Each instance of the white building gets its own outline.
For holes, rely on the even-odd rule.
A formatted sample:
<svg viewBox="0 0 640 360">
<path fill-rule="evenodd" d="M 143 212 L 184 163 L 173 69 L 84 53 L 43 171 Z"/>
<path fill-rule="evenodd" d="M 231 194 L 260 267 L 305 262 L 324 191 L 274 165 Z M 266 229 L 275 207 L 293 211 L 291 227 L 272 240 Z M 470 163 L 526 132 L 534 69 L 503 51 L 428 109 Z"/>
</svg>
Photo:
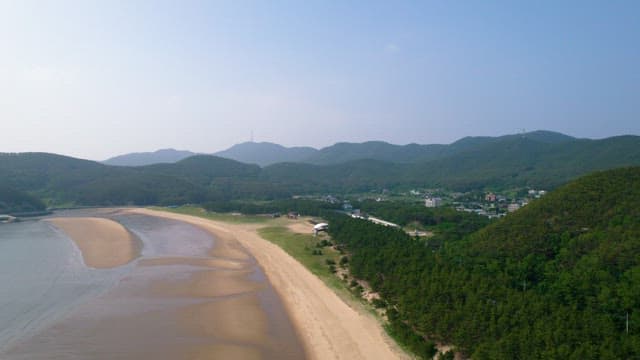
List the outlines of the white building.
<svg viewBox="0 0 640 360">
<path fill-rule="evenodd" d="M 442 199 L 438 197 L 434 197 L 432 198 L 430 197 L 425 199 L 425 206 L 431 208 L 433 208 L 438 207 L 442 205 Z"/>
</svg>

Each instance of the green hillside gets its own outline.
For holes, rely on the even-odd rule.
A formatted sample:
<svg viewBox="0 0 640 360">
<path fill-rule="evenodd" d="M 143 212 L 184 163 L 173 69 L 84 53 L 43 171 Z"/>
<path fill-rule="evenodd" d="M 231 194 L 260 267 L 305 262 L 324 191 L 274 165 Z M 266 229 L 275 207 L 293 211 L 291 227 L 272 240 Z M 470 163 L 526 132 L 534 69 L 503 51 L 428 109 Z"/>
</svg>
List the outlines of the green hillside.
<svg viewBox="0 0 640 360">
<path fill-rule="evenodd" d="M 408 169 L 403 177 L 428 184 L 465 190 L 488 187 L 501 188 L 528 186 L 539 188 L 553 188 L 579 176 L 595 171 L 618 167 L 640 165 L 640 136 L 620 136 L 599 140 L 581 140 L 547 143 L 527 137 L 510 137 L 484 145 L 478 148 Z"/>
<path fill-rule="evenodd" d="M 284 185 L 295 193 L 332 192 L 338 192 L 343 193 L 368 191 L 372 189 L 378 189 L 404 183 L 407 181 L 400 176 L 405 168 L 402 164 L 389 163 L 375 160 L 358 160 L 341 164 L 324 166 L 294 163 L 283 163 L 265 167 L 261 173 L 261 179 L 271 183 Z"/>
<path fill-rule="evenodd" d="M 15 189 L 0 185 L 0 214 L 4 214 L 21 213 L 41 211 L 45 209 L 45 205 L 39 199 L 24 192 Z"/>
<path fill-rule="evenodd" d="M 436 159 L 452 152 L 448 145 L 438 145 L 440 144 L 426 145 L 411 144 L 405 145 L 397 145 L 391 144 L 381 141 L 370 141 L 362 143 L 338 143 L 328 147 L 323 148 L 312 155 L 302 160 L 304 162 L 319 165 L 331 165 L 344 163 L 359 160 L 376 160 L 380 161 L 405 163 L 422 161 Z"/>
<path fill-rule="evenodd" d="M 173 164 L 156 164 L 138 168 L 141 172 L 158 175 L 173 176 L 178 176 L 186 179 L 196 184 L 204 186 L 210 185 L 214 179 L 225 178 L 237 179 L 252 178 L 256 178 L 260 172 L 259 166 L 246 164 L 236 161 L 219 157 L 206 155 L 196 155 L 182 160 Z"/>
<path fill-rule="evenodd" d="M 368 282 L 387 300 L 390 317 L 406 333 L 406 327 L 431 339 L 453 344 L 474 359 L 640 359 L 640 166 L 595 173 L 565 185 L 543 198 L 465 238 L 450 240 L 437 252 L 400 232 L 345 217 L 332 218 L 330 230 L 334 238 L 351 252 L 351 272 Z"/>
</svg>

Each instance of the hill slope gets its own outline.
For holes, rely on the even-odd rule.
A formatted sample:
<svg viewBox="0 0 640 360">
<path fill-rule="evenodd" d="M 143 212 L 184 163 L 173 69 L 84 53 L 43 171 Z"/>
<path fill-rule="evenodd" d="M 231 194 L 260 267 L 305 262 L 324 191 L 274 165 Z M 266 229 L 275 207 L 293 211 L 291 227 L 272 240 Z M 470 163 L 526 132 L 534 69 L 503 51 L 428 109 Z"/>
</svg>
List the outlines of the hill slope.
<svg viewBox="0 0 640 360">
<path fill-rule="evenodd" d="M 302 160 L 307 163 L 319 165 L 332 165 L 359 160 L 376 160 L 380 161 L 404 163 L 435 159 L 447 153 L 448 145 L 420 145 L 416 144 L 402 145 L 397 145 L 391 144 L 381 141 L 370 141 L 362 143 L 338 143 L 320 150 L 316 153 Z"/>
<path fill-rule="evenodd" d="M 40 211 L 45 210 L 45 205 L 39 199 L 24 192 L 15 189 L 0 185 L 0 214 L 7 214 Z"/>
<path fill-rule="evenodd" d="M 579 176 L 594 171 L 626 166 L 640 165 L 640 136 L 620 136 L 599 140 L 589 140 L 585 139 L 555 143 L 545 143 L 526 137 L 506 137 L 472 149 L 417 166 L 410 167 L 403 177 L 407 179 L 423 180 L 425 184 L 455 188 L 460 190 L 481 189 L 485 187 L 502 188 L 529 186 L 540 188 L 553 188 Z"/>
<path fill-rule="evenodd" d="M 454 344 L 473 359 L 626 359 L 640 358 L 640 205 L 640 166 L 596 173 L 579 179 L 552 192 L 547 196 L 463 239 L 450 241 L 439 251 L 435 252 L 400 232 L 372 230 L 370 224 L 345 217 L 336 218 L 330 229 L 336 239 L 345 244 L 352 254 L 351 273 L 368 281 L 390 304 L 388 312 L 391 319 L 433 339 Z"/>
<path fill-rule="evenodd" d="M 130 153 L 118 156 L 102 161 L 102 164 L 118 166 L 141 166 L 159 163 L 173 163 L 197 154 L 191 152 L 172 149 L 163 149 L 153 152 Z"/>
</svg>

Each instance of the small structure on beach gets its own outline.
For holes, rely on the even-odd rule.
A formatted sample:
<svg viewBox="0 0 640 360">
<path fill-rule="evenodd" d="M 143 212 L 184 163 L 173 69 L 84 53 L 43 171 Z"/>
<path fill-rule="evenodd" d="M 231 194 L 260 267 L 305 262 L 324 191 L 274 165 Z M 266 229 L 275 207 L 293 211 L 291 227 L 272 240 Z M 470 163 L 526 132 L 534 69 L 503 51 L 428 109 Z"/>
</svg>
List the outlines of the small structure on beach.
<svg viewBox="0 0 640 360">
<path fill-rule="evenodd" d="M 313 229 L 314 235 L 315 237 L 319 232 L 323 231 L 327 232 L 329 225 L 326 223 L 319 223 L 315 225 L 314 225 Z"/>
</svg>

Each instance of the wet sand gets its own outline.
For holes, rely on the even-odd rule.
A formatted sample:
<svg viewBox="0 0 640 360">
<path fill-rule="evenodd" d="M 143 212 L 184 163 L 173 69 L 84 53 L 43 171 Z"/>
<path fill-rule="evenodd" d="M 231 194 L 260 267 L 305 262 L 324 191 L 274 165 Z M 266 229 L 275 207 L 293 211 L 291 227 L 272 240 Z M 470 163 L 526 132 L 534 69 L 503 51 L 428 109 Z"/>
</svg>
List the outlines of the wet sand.
<svg viewBox="0 0 640 360">
<path fill-rule="evenodd" d="M 124 252 L 130 256 L 111 256 L 115 251 L 109 246 L 92 241 L 80 240 L 90 236 L 118 247 L 131 248 L 128 229 L 135 230 L 123 219 L 138 216 L 137 221 L 152 221 L 147 228 L 154 229 L 160 224 L 171 223 L 162 234 L 173 245 L 159 248 L 165 249 L 150 256 L 144 256 L 132 265 L 132 269 L 114 288 L 74 309 L 68 316 L 30 338 L 21 342 L 0 357 L 4 359 L 155 359 L 298 359 L 306 357 L 303 347 L 283 305 L 254 258 L 235 238 L 222 233 L 220 237 L 211 237 L 211 246 L 204 246 L 208 242 L 179 237 L 190 236 L 188 231 L 174 229 L 179 222 L 138 215 L 129 211 L 109 215 L 125 224 L 126 228 L 113 220 L 98 218 L 67 218 L 50 220 L 75 240 L 89 266 L 106 267 L 131 261 L 133 253 L 129 250 Z M 144 234 L 141 227 L 135 233 L 146 243 L 153 240 L 159 233 Z M 105 231 L 111 233 L 111 237 L 95 235 Z"/>
<path fill-rule="evenodd" d="M 255 257 L 282 299 L 292 319 L 305 348 L 307 357 L 313 359 L 394 359 L 407 358 L 385 334 L 379 323 L 371 315 L 355 310 L 344 302 L 320 280 L 279 247 L 261 238 L 257 233 L 258 225 L 232 224 L 191 216 L 144 209 L 129 210 L 129 212 L 175 219 L 197 225 L 215 234 L 217 238 L 224 239 L 225 244 L 220 251 L 235 255 L 244 247 Z M 305 226 L 296 230 L 306 230 Z"/>
<path fill-rule="evenodd" d="M 75 243 L 81 251 L 85 264 L 90 267 L 97 268 L 112 268 L 127 264 L 139 256 L 140 252 L 140 245 L 128 230 L 120 224 L 112 220 L 104 218 L 88 217 L 69 217 L 67 218 L 52 218 L 46 220 L 67 234 Z"/>
</svg>

